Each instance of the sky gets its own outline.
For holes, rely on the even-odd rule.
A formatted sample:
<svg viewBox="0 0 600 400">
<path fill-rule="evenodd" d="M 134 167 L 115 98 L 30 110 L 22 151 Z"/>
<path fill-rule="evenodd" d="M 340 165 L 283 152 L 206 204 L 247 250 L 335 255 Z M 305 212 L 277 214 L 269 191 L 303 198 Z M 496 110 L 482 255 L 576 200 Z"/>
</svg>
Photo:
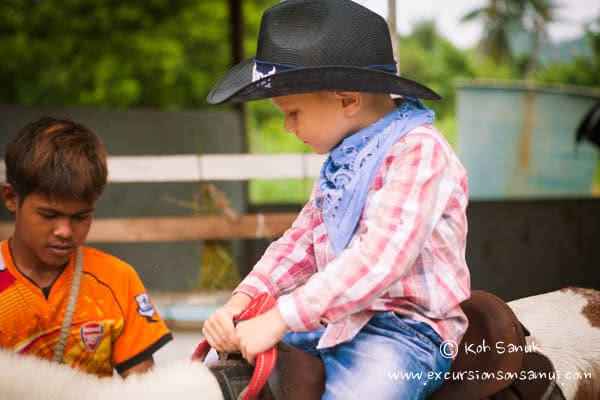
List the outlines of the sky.
<svg viewBox="0 0 600 400">
<path fill-rule="evenodd" d="M 482 28 L 480 22 L 460 22 L 461 17 L 470 11 L 486 4 L 486 0 L 396 0 L 397 18 L 397 31 L 401 34 L 408 34 L 416 22 L 423 19 L 435 19 L 439 31 L 458 47 L 467 48 L 474 46 L 480 36 Z M 600 14 L 600 0 L 554 0 L 560 7 L 558 13 L 560 21 L 549 26 L 549 34 L 552 41 L 560 41 L 575 38 L 584 34 L 583 25 Z M 388 0 L 354 0 L 387 18 L 387 8 Z"/>
</svg>

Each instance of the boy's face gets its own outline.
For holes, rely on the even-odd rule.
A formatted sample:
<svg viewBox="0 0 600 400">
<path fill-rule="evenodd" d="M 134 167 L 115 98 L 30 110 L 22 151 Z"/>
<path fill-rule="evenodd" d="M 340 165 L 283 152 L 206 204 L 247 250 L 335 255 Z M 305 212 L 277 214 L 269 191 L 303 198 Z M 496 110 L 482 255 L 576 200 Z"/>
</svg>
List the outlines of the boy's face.
<svg viewBox="0 0 600 400">
<path fill-rule="evenodd" d="M 337 92 L 321 92 L 317 93 L 297 94 L 272 98 L 273 103 L 284 113 L 284 130 L 295 134 L 299 140 L 311 147 L 316 154 L 326 154 L 336 145 L 347 136 L 355 131 L 355 121 L 349 116 L 348 107 L 343 106 L 343 99 Z"/>
<path fill-rule="evenodd" d="M 15 216 L 15 225 L 11 245 L 12 254 L 16 264 L 25 268 L 36 269 L 48 269 L 60 267 L 68 262 L 73 252 L 84 242 L 90 229 L 95 203 L 81 200 L 57 199 L 34 193 L 27 195 L 24 199 L 20 199 L 10 184 L 4 184 L 2 192 L 6 206 Z"/>
</svg>

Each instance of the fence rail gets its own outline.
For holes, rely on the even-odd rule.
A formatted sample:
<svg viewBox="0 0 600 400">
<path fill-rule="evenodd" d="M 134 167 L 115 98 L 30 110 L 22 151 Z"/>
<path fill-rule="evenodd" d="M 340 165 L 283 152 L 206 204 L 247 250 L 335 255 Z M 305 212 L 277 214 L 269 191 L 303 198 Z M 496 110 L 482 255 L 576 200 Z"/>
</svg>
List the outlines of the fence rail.
<svg viewBox="0 0 600 400">
<path fill-rule="evenodd" d="M 236 181 L 255 179 L 281 179 L 314 177 L 318 175 L 324 156 L 309 154 L 259 154 L 215 154 L 209 155 L 135 156 L 116 156 L 108 158 L 109 183 L 155 182 Z M 120 243 L 133 242 L 161 242 L 199 240 L 275 238 L 280 236 L 291 224 L 297 215 L 293 213 L 271 213 L 267 214 L 246 214 L 231 218 L 224 216 L 159 217 L 137 218 L 95 218 L 87 238 L 87 243 L 108 242 Z M 13 230 L 13 222 L 0 222 L 0 239 L 8 238 Z M 4 163 L 2 159 L 0 166 L 0 177 L 5 180 Z"/>
<path fill-rule="evenodd" d="M 138 182 L 183 182 L 206 181 L 241 181 L 255 179 L 278 179 L 305 178 L 318 176 L 320 169 L 325 157 L 320 155 L 296 153 L 286 154 L 217 154 L 195 155 L 143 156 L 108 156 L 109 182 L 117 183 Z M 0 176 L 4 182 L 5 176 L 4 160 L 0 162 Z"/>
<path fill-rule="evenodd" d="M 245 214 L 233 219 L 223 216 L 162 217 L 138 218 L 99 218 L 94 220 L 87 238 L 87 243 L 108 242 L 122 243 L 131 242 L 164 242 L 194 240 L 243 239 L 275 238 L 281 236 L 291 225 L 297 214 L 292 213 L 270 213 L 268 214 Z M 8 238 L 13 232 L 13 223 L 3 221 L 0 225 L 0 239 Z"/>
</svg>

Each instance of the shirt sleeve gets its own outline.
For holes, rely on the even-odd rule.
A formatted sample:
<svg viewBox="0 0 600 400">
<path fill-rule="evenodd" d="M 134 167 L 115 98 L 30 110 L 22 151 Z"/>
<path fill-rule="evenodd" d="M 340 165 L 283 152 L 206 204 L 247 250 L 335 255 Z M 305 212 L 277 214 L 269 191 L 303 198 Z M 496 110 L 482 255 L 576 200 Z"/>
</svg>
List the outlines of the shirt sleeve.
<svg viewBox="0 0 600 400">
<path fill-rule="evenodd" d="M 120 373 L 132 367 L 149 358 L 155 352 L 172 339 L 172 335 L 159 315 L 146 290 L 135 270 L 129 266 L 127 276 L 129 289 L 124 292 L 127 297 L 120 300 L 123 307 L 124 329 L 114 343 L 113 354 L 113 364 L 116 370 Z"/>
<path fill-rule="evenodd" d="M 253 297 L 262 292 L 266 292 L 276 297 L 289 292 L 306 282 L 309 277 L 316 271 L 316 265 L 313 241 L 313 231 L 319 223 L 320 213 L 314 204 L 313 195 L 303 208 L 290 228 L 281 237 L 270 245 L 253 269 L 233 292 L 241 292 Z"/>
<path fill-rule="evenodd" d="M 306 331 L 316 329 L 322 322 L 329 323 L 334 322 L 349 314 L 365 309 L 404 275 L 414 263 L 425 241 L 443 212 L 438 196 L 443 192 L 448 192 L 444 186 L 450 184 L 443 179 L 447 169 L 447 157 L 441 144 L 431 136 L 417 133 L 406 137 L 391 149 L 392 158 L 376 201 L 368 205 L 368 212 L 363 211 L 361 229 L 356 232 L 351 244 L 321 271 L 312 275 L 304 285 L 278 299 L 278 306 L 284 320 L 293 331 Z"/>
</svg>

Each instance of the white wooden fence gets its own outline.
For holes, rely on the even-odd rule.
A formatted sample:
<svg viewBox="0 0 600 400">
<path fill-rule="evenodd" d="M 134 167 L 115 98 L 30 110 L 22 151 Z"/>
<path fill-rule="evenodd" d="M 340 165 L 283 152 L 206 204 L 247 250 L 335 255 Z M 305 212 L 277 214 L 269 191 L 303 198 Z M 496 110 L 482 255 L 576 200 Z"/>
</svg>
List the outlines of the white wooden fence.
<svg viewBox="0 0 600 400">
<path fill-rule="evenodd" d="M 158 182 L 240 181 L 255 179 L 281 179 L 314 177 L 318 175 L 325 157 L 312 154 L 220 154 L 198 155 L 142 156 L 116 156 L 108 158 L 109 183 Z M 272 238 L 280 236 L 292 223 L 296 215 L 292 213 L 271 213 L 267 214 L 244 214 L 235 219 L 222 216 L 160 217 L 138 218 L 98 218 L 94 220 L 87 242 L 145 242 L 218 239 Z M 0 240 L 9 237 L 13 229 L 12 222 L 0 223 Z M 4 162 L 0 160 L 0 176 L 4 182 L 5 177 Z"/>
</svg>

